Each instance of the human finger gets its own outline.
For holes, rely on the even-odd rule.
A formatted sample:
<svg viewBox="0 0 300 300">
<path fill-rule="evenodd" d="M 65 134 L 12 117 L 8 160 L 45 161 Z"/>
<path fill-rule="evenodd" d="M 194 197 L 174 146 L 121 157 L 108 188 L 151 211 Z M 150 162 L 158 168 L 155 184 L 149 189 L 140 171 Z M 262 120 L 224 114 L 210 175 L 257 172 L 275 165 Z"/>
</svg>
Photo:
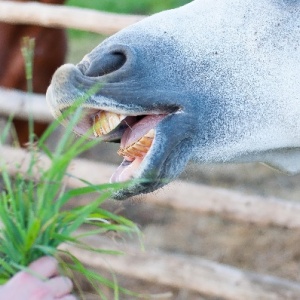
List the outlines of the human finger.
<svg viewBox="0 0 300 300">
<path fill-rule="evenodd" d="M 73 287 L 73 284 L 71 280 L 67 277 L 62 276 L 58 276 L 51 279 L 46 282 L 45 283 L 50 290 L 51 290 L 54 296 L 59 298 L 68 294 L 72 291 Z"/>
<path fill-rule="evenodd" d="M 43 277 L 49 278 L 58 274 L 58 263 L 56 259 L 52 257 L 48 256 L 45 256 L 33 262 L 29 265 L 29 269 Z"/>
</svg>

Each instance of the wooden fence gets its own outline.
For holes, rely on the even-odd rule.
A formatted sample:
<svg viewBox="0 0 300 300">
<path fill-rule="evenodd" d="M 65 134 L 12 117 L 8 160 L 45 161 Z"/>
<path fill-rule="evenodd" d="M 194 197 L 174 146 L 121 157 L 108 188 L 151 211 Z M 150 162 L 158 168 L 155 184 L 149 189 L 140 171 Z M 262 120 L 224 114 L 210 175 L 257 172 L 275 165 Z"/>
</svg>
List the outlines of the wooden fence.
<svg viewBox="0 0 300 300">
<path fill-rule="evenodd" d="M 113 270 L 118 273 L 156 283 L 198 292 L 202 294 L 227 299 L 249 300 L 256 299 L 300 299 L 300 284 L 289 280 L 240 270 L 235 268 L 189 255 L 181 255 L 162 252 L 149 252 L 143 253 L 131 246 L 122 246 L 103 237 L 91 237 L 88 242 L 94 245 L 104 246 L 111 249 L 121 249 L 127 254 L 119 257 L 114 256 L 108 257 L 106 261 L 98 255 L 93 255 L 67 245 L 61 245 L 76 255 L 86 264 L 91 266 Z M 224 189 L 178 181 L 162 192 L 146 195 L 145 201 L 161 206 L 199 213 L 215 213 L 227 218 L 264 225 L 270 224 L 287 228 L 300 228 L 300 204 L 279 199 L 245 195 L 240 193 Z M 34 3 L 16 3 L 4 1 L 0 1 L 0 21 L 62 27 L 69 27 L 106 34 L 111 34 L 143 18 L 142 16 L 124 16 L 74 8 Z M 29 95 L 20 91 L 8 90 L 0 88 L 0 114 L 6 116 L 13 114 L 25 120 L 30 113 L 34 119 L 51 121 L 52 117 L 46 104 L 44 95 Z M 75 159 L 72 165 L 72 173 L 93 183 L 107 182 L 115 167 L 107 164 L 81 159 Z M 15 174 L 17 170 L 16 165 L 19 164 L 24 171 L 30 159 L 26 150 L 3 146 L 0 149 L 0 155 L 8 164 L 10 173 Z M 72 187 L 81 186 L 81 182 L 75 179 L 68 179 L 67 184 Z M 44 166 L 49 162 L 45 156 L 41 155 Z"/>
<path fill-rule="evenodd" d="M 16 24 L 32 24 L 50 27 L 71 28 L 83 30 L 108 35 L 115 33 L 123 28 L 128 26 L 144 18 L 144 16 L 132 15 L 125 15 L 96 11 L 88 9 L 45 4 L 33 2 L 26 2 L 22 3 L 6 1 L 0 1 L 0 21 Z"/>
</svg>

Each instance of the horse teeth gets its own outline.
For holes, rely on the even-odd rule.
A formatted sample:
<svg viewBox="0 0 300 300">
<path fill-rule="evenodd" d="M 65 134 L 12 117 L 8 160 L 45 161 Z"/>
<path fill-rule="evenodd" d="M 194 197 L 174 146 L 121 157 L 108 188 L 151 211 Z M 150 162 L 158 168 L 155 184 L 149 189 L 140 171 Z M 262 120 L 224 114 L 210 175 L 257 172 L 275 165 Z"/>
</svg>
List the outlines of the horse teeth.
<svg viewBox="0 0 300 300">
<path fill-rule="evenodd" d="M 105 111 L 101 111 L 99 112 L 93 116 L 93 132 L 96 137 L 98 137 L 107 134 L 114 129 L 120 124 L 122 120 L 126 118 L 126 116 L 124 115 L 114 113 Z"/>
<path fill-rule="evenodd" d="M 125 115 L 118 114 L 110 112 L 105 111 L 101 111 L 93 116 L 93 131 L 95 136 L 98 137 L 107 134 L 117 127 L 126 117 Z M 121 148 L 118 150 L 118 154 L 124 157 L 126 156 L 133 159 L 137 157 L 144 157 L 147 153 L 151 146 L 155 135 L 154 129 L 151 129 L 142 137 L 137 141 L 130 145 L 125 148 Z"/>
<path fill-rule="evenodd" d="M 130 145 L 125 148 L 120 148 L 117 153 L 121 156 L 125 157 L 126 156 L 132 158 L 140 157 L 144 157 L 147 153 L 151 146 L 155 135 L 155 133 L 154 129 L 151 129 L 151 130 L 137 141 Z"/>
</svg>

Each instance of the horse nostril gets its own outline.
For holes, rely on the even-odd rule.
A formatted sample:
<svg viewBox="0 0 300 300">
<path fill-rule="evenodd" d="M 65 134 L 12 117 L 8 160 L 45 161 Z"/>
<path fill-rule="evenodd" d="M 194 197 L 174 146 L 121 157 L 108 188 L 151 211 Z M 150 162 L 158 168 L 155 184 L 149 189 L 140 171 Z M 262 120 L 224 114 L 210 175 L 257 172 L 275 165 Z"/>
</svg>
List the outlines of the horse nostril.
<svg viewBox="0 0 300 300">
<path fill-rule="evenodd" d="M 89 61 L 85 59 L 84 59 L 77 64 L 77 68 L 80 70 L 82 74 L 85 74 L 88 69 L 90 65 Z"/>
<path fill-rule="evenodd" d="M 83 73 L 87 76 L 92 77 L 97 77 L 109 74 L 120 69 L 125 63 L 127 59 L 126 54 L 120 51 L 115 51 L 106 54 L 102 56 L 99 59 L 91 61 L 91 62 L 87 68 L 82 68 Z"/>
</svg>

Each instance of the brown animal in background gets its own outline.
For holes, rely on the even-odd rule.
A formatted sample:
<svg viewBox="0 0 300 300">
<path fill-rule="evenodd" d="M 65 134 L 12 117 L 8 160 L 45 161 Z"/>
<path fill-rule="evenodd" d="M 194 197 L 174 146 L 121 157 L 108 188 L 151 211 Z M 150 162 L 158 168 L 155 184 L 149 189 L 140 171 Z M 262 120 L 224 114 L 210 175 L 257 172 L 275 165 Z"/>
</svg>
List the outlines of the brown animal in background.
<svg viewBox="0 0 300 300">
<path fill-rule="evenodd" d="M 33 71 L 33 93 L 45 93 L 55 70 L 64 63 L 67 50 L 67 42 L 65 30 L 61 29 L 49 28 L 32 25 L 14 25 L 0 22 L 0 86 L 8 88 L 17 89 L 25 91 L 27 90 L 25 74 L 24 60 L 21 51 L 21 46 L 23 37 L 35 38 L 35 45 Z M 13 120 L 19 142 L 23 146 L 28 140 L 28 122 L 17 118 Z M 47 127 L 48 123 L 34 122 L 34 133 L 39 137 Z M 66 0 L 40 0 L 36 2 L 52 4 L 63 4 Z M 25 0 L 18 0 L 15 2 L 29 2 Z"/>
</svg>

